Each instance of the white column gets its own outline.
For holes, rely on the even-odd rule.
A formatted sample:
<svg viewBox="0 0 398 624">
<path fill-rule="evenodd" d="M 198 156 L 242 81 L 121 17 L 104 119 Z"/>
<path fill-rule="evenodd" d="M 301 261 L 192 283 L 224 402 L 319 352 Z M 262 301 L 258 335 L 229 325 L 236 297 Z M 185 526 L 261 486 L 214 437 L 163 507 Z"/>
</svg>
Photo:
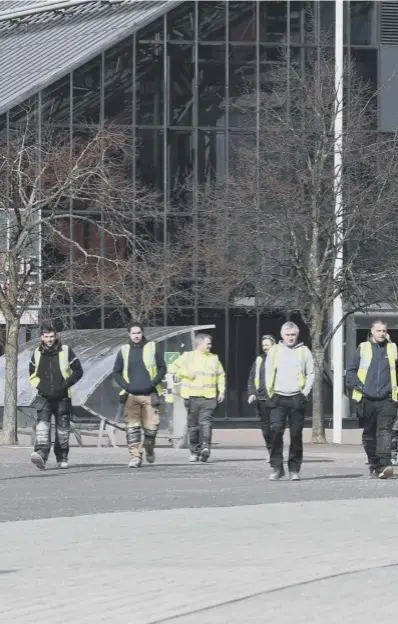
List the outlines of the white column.
<svg viewBox="0 0 398 624">
<path fill-rule="evenodd" d="M 340 245 L 340 230 L 343 220 L 342 216 L 343 202 L 341 181 L 342 181 L 343 120 L 343 45 L 344 31 L 343 0 L 335 0 L 335 97 L 334 152 L 334 187 L 336 232 L 335 237 L 336 244 Z M 343 340 L 343 326 L 341 325 L 334 335 L 332 347 L 333 361 L 333 443 L 342 444 L 342 422 L 344 409 L 343 392 L 344 355 Z M 334 301 L 332 319 L 334 329 L 340 323 L 343 316 L 343 304 L 342 297 L 338 296 Z M 343 252 L 342 248 L 336 256 L 334 274 L 337 278 L 343 267 Z"/>
</svg>

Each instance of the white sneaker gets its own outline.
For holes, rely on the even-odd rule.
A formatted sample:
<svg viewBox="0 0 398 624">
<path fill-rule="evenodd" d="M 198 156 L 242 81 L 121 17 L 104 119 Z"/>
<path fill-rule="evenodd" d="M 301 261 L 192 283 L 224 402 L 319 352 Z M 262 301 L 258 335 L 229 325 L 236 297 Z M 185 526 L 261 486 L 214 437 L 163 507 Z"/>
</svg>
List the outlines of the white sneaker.
<svg viewBox="0 0 398 624">
<path fill-rule="evenodd" d="M 33 452 L 31 456 L 31 461 L 38 469 L 43 470 L 45 469 L 45 462 L 43 458 L 40 453 L 37 452 Z"/>
<path fill-rule="evenodd" d="M 191 453 L 190 458 L 189 456 L 189 461 L 190 463 L 194 463 L 199 461 L 199 455 L 197 454 Z"/>
<path fill-rule="evenodd" d="M 60 461 L 62 462 L 57 462 L 57 467 L 61 469 L 66 469 L 70 466 L 68 466 L 68 462 L 66 461 Z"/>
<path fill-rule="evenodd" d="M 130 468 L 137 468 L 141 467 L 142 461 L 142 460 L 138 458 L 134 458 L 130 460 L 128 466 Z"/>
</svg>

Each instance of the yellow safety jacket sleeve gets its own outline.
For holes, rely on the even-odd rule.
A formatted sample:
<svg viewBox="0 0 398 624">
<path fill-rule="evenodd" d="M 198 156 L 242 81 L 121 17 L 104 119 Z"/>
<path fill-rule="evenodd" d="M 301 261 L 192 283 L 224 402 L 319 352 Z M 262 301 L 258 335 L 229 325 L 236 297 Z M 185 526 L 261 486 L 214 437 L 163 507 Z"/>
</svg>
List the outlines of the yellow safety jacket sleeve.
<svg viewBox="0 0 398 624">
<path fill-rule="evenodd" d="M 219 393 L 224 395 L 225 394 L 226 386 L 226 377 L 224 369 L 220 361 L 218 362 L 217 375 L 217 385 L 218 391 Z"/>
</svg>

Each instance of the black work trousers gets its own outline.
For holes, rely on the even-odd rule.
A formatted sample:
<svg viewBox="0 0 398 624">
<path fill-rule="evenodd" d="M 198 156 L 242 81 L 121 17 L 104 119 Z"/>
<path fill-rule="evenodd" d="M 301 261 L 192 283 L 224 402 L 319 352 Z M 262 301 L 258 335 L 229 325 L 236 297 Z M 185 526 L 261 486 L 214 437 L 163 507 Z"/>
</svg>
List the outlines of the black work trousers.
<svg viewBox="0 0 398 624">
<path fill-rule="evenodd" d="M 51 447 L 51 419 L 53 414 L 55 421 L 55 434 L 54 453 L 58 462 L 67 461 L 69 452 L 70 421 L 71 413 L 71 400 L 67 398 L 57 401 L 50 401 L 40 398 L 40 403 L 37 407 L 36 441 L 34 451 L 40 453 L 45 461 L 47 461 Z"/>
<path fill-rule="evenodd" d="M 185 406 L 187 410 L 187 420 L 189 443 L 191 453 L 195 454 L 199 454 L 202 449 L 207 448 L 210 450 L 212 437 L 212 422 L 214 413 L 217 406 L 217 398 L 210 399 L 199 397 L 193 397 L 185 400 Z"/>
<path fill-rule="evenodd" d="M 306 398 L 301 394 L 290 396 L 286 396 L 275 394 L 268 400 L 268 404 L 271 409 L 270 413 L 271 441 L 270 463 L 272 468 L 276 470 L 281 470 L 283 466 L 283 438 L 287 423 L 288 424 L 290 433 L 290 445 L 288 463 L 289 472 L 299 472 L 301 467 L 303 456 L 303 448 L 302 435 L 304 424 L 304 417 L 306 402 Z"/>
<path fill-rule="evenodd" d="M 266 400 L 256 400 L 256 408 L 257 412 L 260 422 L 260 426 L 267 449 L 270 453 L 271 449 L 271 439 L 270 416 L 270 408 Z"/>
<path fill-rule="evenodd" d="M 377 471 L 381 471 L 387 466 L 391 465 L 391 454 L 392 432 L 393 424 L 396 417 L 397 409 L 396 405 L 391 399 L 377 400 L 372 400 L 364 397 L 358 407 L 359 425 L 363 427 L 362 442 L 369 461 L 369 466 Z"/>
</svg>

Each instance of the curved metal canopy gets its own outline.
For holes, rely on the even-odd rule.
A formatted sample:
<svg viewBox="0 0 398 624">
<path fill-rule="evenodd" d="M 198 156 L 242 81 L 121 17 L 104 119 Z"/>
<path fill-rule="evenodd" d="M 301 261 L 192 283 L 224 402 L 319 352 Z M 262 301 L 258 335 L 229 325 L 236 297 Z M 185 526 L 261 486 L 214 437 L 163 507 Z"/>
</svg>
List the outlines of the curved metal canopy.
<svg viewBox="0 0 398 624">
<path fill-rule="evenodd" d="M 90 397 L 101 384 L 111 375 L 116 354 L 121 345 L 126 343 L 126 329 L 113 329 L 95 330 L 76 330 L 63 332 L 59 334 L 62 342 L 69 345 L 80 359 L 84 372 L 84 376 L 73 389 L 73 406 L 84 406 Z M 36 391 L 29 383 L 28 367 L 31 354 L 38 344 L 38 339 L 27 342 L 21 346 L 18 358 L 18 407 L 30 407 L 36 395 Z M 193 332 L 216 327 L 213 325 L 200 325 L 196 326 L 158 327 L 149 328 L 145 330 L 146 339 L 161 342 L 186 334 L 189 341 L 189 349 L 191 344 L 190 339 Z M 0 359 L 0 405 L 4 405 L 5 358 L 3 355 Z"/>
</svg>

